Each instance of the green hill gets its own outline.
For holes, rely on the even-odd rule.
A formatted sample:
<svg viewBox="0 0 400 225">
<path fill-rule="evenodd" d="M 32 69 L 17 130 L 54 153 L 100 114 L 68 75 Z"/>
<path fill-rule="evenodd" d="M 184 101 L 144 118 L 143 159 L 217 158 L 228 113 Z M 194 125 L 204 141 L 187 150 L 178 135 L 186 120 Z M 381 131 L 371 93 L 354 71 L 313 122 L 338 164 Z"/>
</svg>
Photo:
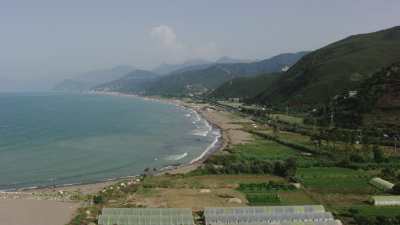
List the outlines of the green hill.
<svg viewBox="0 0 400 225">
<path fill-rule="evenodd" d="M 84 73 L 62 81 L 54 86 L 53 89 L 59 91 L 87 91 L 101 84 L 109 82 L 118 79 L 122 77 L 126 74 L 134 70 L 134 68 L 128 65 L 121 65 L 116 67 L 100 70 L 95 70 Z"/>
<path fill-rule="evenodd" d="M 209 96 L 213 98 L 221 99 L 234 98 L 238 98 L 245 99 L 252 98 L 256 96 L 263 91 L 265 87 L 269 85 L 276 80 L 281 73 L 272 73 L 270 74 L 265 74 L 259 75 L 255 77 L 244 77 L 236 78 L 224 83 L 212 92 Z"/>
<path fill-rule="evenodd" d="M 144 70 L 135 70 L 116 80 L 99 85 L 93 88 L 93 90 L 100 91 L 114 91 L 126 93 L 137 93 L 135 94 L 143 93 L 148 85 L 156 79 L 160 77 L 161 75 L 148 71 Z"/>
<path fill-rule="evenodd" d="M 164 95 L 175 95 L 198 94 L 206 93 L 216 88 L 225 82 L 238 77 L 249 77 L 264 73 L 278 72 L 282 70 L 284 67 L 292 65 L 307 53 L 305 52 L 300 52 L 298 53 L 293 53 L 283 54 L 261 61 L 249 63 L 216 64 L 203 69 L 180 72 L 168 75 L 161 78 L 157 81 L 151 84 L 149 88 L 146 89 L 147 94 Z"/>
<path fill-rule="evenodd" d="M 388 66 L 400 59 L 400 26 L 389 29 L 367 34 L 354 35 L 317 50 L 307 55 L 300 60 L 276 81 L 270 85 L 265 87 L 264 91 L 251 101 L 266 104 L 270 103 L 274 104 L 307 105 L 314 105 L 320 103 L 326 103 L 333 97 L 346 91 L 353 90 L 359 86 L 361 82 L 368 78 L 380 69 Z"/>
<path fill-rule="evenodd" d="M 359 89 L 351 95 L 341 95 L 336 97 L 333 102 L 335 114 L 336 115 L 335 122 L 338 125 L 344 127 L 358 127 L 361 125 L 369 127 L 381 128 L 385 128 L 392 131 L 396 130 L 400 132 L 400 61 L 392 65 L 377 72 L 370 78 L 364 81 Z"/>
</svg>

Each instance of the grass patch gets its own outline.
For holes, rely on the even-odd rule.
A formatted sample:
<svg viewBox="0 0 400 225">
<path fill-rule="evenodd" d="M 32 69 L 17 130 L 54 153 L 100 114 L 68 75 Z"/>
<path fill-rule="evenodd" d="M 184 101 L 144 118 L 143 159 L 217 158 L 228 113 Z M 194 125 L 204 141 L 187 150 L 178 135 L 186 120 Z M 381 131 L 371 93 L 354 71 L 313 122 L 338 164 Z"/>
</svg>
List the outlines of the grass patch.
<svg viewBox="0 0 400 225">
<path fill-rule="evenodd" d="M 296 189 L 295 187 L 287 183 L 281 182 L 270 182 L 266 183 L 258 183 L 240 184 L 237 190 L 244 193 L 250 205 L 276 205 L 278 204 L 289 205 L 314 204 L 315 202 L 308 196 L 307 196 L 303 190 Z"/>
<path fill-rule="evenodd" d="M 282 160 L 282 161 L 290 158 L 296 158 L 297 162 L 301 165 L 307 165 L 311 164 L 317 160 L 310 157 L 304 155 L 299 151 L 289 147 L 282 145 L 271 140 L 264 139 L 260 137 L 255 137 L 255 141 L 245 144 L 236 145 L 229 151 L 238 159 L 251 161 L 252 160 L 267 160 L 271 161 Z"/>
<path fill-rule="evenodd" d="M 278 120 L 288 123 L 292 124 L 296 124 L 303 125 L 304 121 L 303 123 L 304 119 L 301 117 L 297 117 L 284 114 L 270 114 L 270 117 L 275 119 Z"/>
<path fill-rule="evenodd" d="M 305 194 L 303 190 L 295 190 L 297 191 L 293 191 L 279 192 L 280 201 L 281 201 L 283 205 L 303 205 L 320 204 L 314 200 L 309 196 L 306 194 Z"/>
<path fill-rule="evenodd" d="M 245 184 L 264 183 L 270 181 L 279 183 L 284 181 L 284 179 L 276 176 L 268 175 L 166 175 L 160 176 L 146 177 L 143 182 L 143 186 L 147 187 L 158 188 L 190 188 L 194 189 L 209 188 L 237 188 L 241 184 Z"/>
<path fill-rule="evenodd" d="M 267 192 L 284 191 L 288 191 L 295 190 L 295 187 L 289 184 L 279 183 L 271 182 L 267 182 L 269 183 L 256 183 L 244 184 L 240 184 L 238 190 L 245 193 L 252 193 Z"/>
<path fill-rule="evenodd" d="M 249 203 L 249 205 L 255 206 L 258 205 L 271 205 L 279 204 L 281 203 L 280 199 L 279 194 L 275 193 L 250 193 L 245 195 Z"/>
<path fill-rule="evenodd" d="M 367 217 L 384 216 L 389 217 L 400 216 L 400 206 L 382 206 L 378 207 L 369 205 L 364 205 L 360 206 L 355 206 L 350 208 L 350 212 L 351 211 L 355 212 L 356 215 L 366 216 Z"/>
<path fill-rule="evenodd" d="M 299 168 L 296 174 L 296 178 L 302 182 L 306 187 L 319 192 L 336 193 L 374 193 L 374 188 L 369 185 L 369 181 L 371 177 L 371 174 L 369 174 L 365 171 L 361 171 L 344 168 L 332 167 L 315 167 L 311 168 Z"/>
</svg>

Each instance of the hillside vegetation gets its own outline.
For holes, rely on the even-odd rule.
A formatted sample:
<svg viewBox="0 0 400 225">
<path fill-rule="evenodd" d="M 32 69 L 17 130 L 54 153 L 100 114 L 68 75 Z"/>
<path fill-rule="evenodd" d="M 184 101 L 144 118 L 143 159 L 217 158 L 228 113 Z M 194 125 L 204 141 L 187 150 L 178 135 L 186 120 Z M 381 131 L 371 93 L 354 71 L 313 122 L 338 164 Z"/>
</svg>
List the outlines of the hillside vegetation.
<svg viewBox="0 0 400 225">
<path fill-rule="evenodd" d="M 286 66 L 291 66 L 307 53 L 305 52 L 283 54 L 261 61 L 250 63 L 242 63 L 216 64 L 204 69 L 184 71 L 171 74 L 162 78 L 150 85 L 150 86 L 147 90 L 147 94 L 166 95 L 173 95 L 198 94 L 205 93 L 216 88 L 225 82 L 238 77 L 249 77 L 258 75 L 264 73 L 279 72 Z"/>
<path fill-rule="evenodd" d="M 157 78 L 161 77 L 161 75 L 149 71 L 143 70 L 134 70 L 121 78 L 107 83 L 102 84 L 93 88 L 94 90 L 99 91 L 116 91 L 126 93 L 141 93 L 145 91 L 145 89 L 149 83 L 153 81 Z"/>
<path fill-rule="evenodd" d="M 278 78 L 281 73 L 271 73 L 269 74 L 265 74 L 259 75 L 255 77 L 246 77 L 236 78 L 226 82 L 213 91 L 210 95 L 210 97 L 220 99 L 234 98 L 238 98 L 243 99 L 252 98 L 256 96 L 263 91 L 266 86 L 268 86 Z"/>
<path fill-rule="evenodd" d="M 126 65 L 117 66 L 112 68 L 101 70 L 95 70 L 84 73 L 62 81 L 54 86 L 53 89 L 59 91 L 87 91 L 101 84 L 113 81 L 114 80 L 119 79 L 134 69 L 133 67 Z"/>
<path fill-rule="evenodd" d="M 356 89 L 362 82 L 380 69 L 400 60 L 400 26 L 389 29 L 367 34 L 354 35 L 334 43 L 308 54 L 300 60 L 276 81 L 265 87 L 264 91 L 251 101 L 266 104 L 284 104 L 288 103 L 291 105 L 313 105 L 321 103 L 326 103 L 335 96 L 344 92 Z"/>
<path fill-rule="evenodd" d="M 336 121 L 340 126 L 355 127 L 361 125 L 385 128 L 392 130 L 400 130 L 400 60 L 399 62 L 381 70 L 365 81 L 362 84 L 356 95 L 351 97 L 347 96 L 340 96 L 335 99 L 334 103 L 337 116 Z"/>
</svg>

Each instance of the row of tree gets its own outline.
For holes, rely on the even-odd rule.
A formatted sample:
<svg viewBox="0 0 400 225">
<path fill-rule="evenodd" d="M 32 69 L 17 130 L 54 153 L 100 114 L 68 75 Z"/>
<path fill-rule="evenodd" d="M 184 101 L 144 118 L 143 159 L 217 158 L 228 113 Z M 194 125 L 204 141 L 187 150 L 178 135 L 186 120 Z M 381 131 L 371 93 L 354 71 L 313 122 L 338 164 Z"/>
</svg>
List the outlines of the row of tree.
<svg viewBox="0 0 400 225">
<path fill-rule="evenodd" d="M 297 166 L 296 160 L 292 158 L 282 161 L 250 160 L 240 160 L 230 156 L 218 156 L 216 157 L 212 157 L 212 159 L 207 161 L 205 165 L 202 170 L 203 173 L 212 174 L 272 174 L 283 177 L 292 177 L 296 174 Z"/>
</svg>

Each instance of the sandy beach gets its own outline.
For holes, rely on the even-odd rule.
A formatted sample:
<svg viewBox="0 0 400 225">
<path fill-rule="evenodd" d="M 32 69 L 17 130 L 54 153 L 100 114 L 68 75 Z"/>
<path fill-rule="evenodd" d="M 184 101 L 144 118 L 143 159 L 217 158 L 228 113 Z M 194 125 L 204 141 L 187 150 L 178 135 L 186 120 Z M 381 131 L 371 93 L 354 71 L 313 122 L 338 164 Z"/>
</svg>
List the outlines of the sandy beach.
<svg viewBox="0 0 400 225">
<path fill-rule="evenodd" d="M 45 188 L 29 190 L 18 190 L 21 191 L 13 194 L 8 193 L 0 193 L 0 224 L 15 225 L 63 225 L 71 219 L 74 212 L 79 206 L 81 202 L 70 202 L 71 193 L 89 194 L 98 192 L 104 188 L 122 180 L 127 180 L 126 178 L 117 180 L 80 185 L 76 185 L 52 188 Z M 252 135 L 242 130 L 242 125 L 239 123 L 251 123 L 251 121 L 237 116 L 220 108 L 206 104 L 201 104 L 186 102 L 174 99 L 144 98 L 153 101 L 160 101 L 185 107 L 194 110 L 210 123 L 213 126 L 217 127 L 221 132 L 221 136 L 215 148 L 203 154 L 203 157 L 189 164 L 172 167 L 157 174 L 160 175 L 167 173 L 174 174 L 191 172 L 200 166 L 211 154 L 235 144 L 245 143 L 252 140 Z M 124 94 L 114 93 L 99 93 L 106 94 L 129 96 Z M 134 98 L 139 96 L 130 96 Z"/>
<path fill-rule="evenodd" d="M 0 199 L 0 224 L 3 225 L 64 225 L 69 222 L 75 211 L 76 211 L 80 204 L 75 202 L 62 202 L 50 200 L 40 200 L 18 199 Z"/>
</svg>

